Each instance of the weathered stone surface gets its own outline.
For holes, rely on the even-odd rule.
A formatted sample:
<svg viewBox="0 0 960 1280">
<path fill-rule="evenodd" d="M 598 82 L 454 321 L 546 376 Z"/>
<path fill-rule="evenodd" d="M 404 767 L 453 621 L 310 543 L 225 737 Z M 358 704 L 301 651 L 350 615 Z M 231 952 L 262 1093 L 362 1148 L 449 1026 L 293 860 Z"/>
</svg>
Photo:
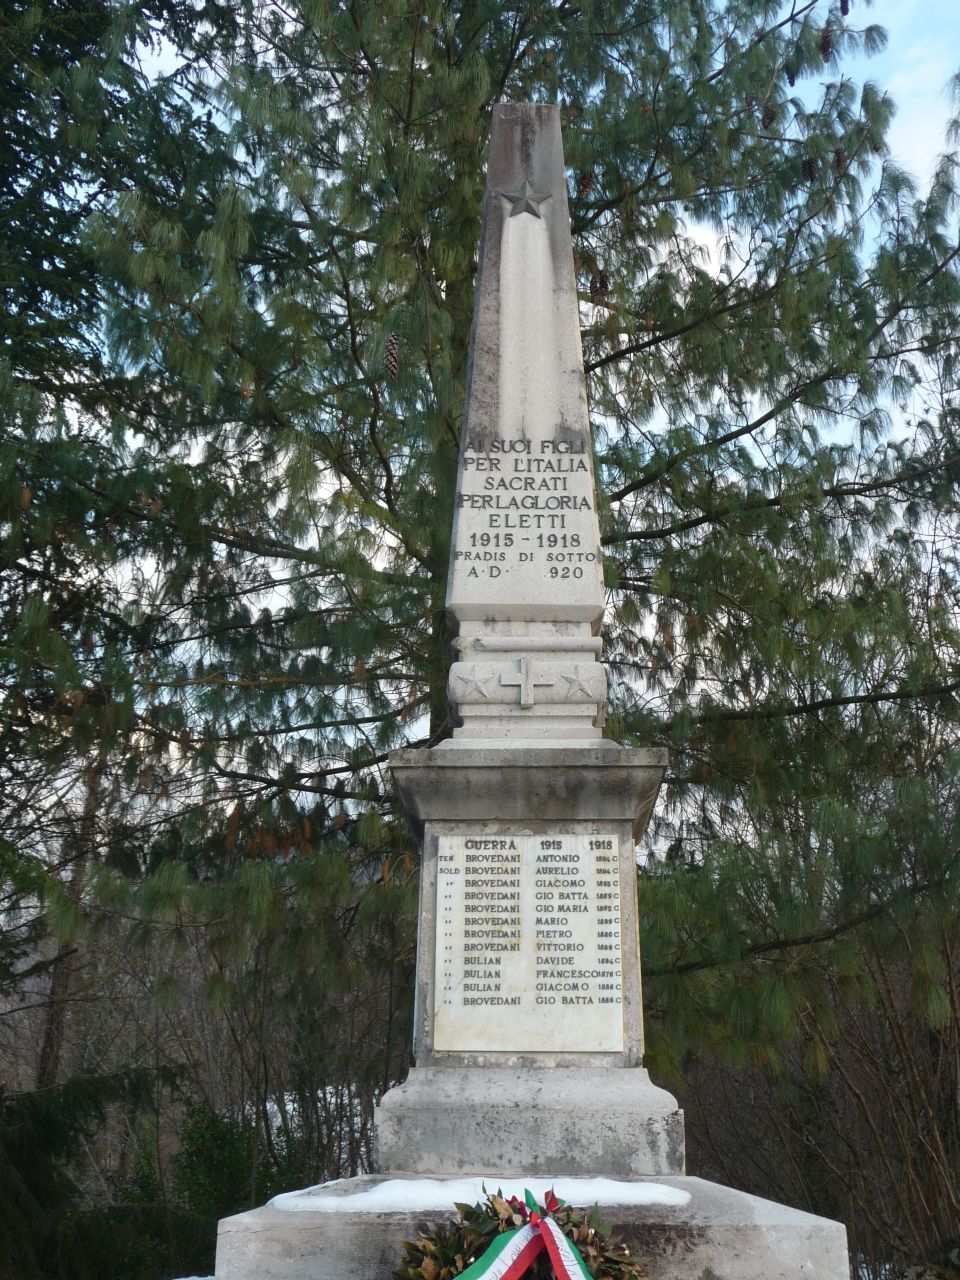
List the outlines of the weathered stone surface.
<svg viewBox="0 0 960 1280">
<path fill-rule="evenodd" d="M 511 1067 L 461 1068 L 413 1068 L 405 1084 L 387 1093 L 376 1113 L 380 1168 L 393 1174 L 419 1173 L 434 1176 L 456 1176 L 496 1168 L 503 1175 L 599 1176 L 629 1179 L 644 1175 L 684 1173 L 684 1118 L 673 1096 L 652 1084 L 643 1068 L 610 1069 L 562 1067 L 552 1069 L 530 1064 Z"/>
<path fill-rule="evenodd" d="M 499 749 L 477 746 L 452 752 L 436 749 L 392 752 L 389 763 L 408 819 L 417 838 L 422 839 L 425 821 L 474 821 L 540 819 L 555 821 L 628 821 L 635 841 L 644 833 L 667 765 L 667 753 L 662 750 L 622 748 L 608 741 L 571 748 L 529 747 L 507 740 Z"/>
<path fill-rule="evenodd" d="M 450 670 L 447 692 L 460 720 L 452 737 L 441 745 L 446 750 L 516 743 L 537 748 L 599 744 L 606 706 L 607 683 L 604 669 L 597 660 L 602 644 L 587 623 L 549 622 L 506 622 L 492 616 L 482 622 L 463 622 L 452 644 L 457 657 Z"/>
<path fill-rule="evenodd" d="M 840 1224 L 695 1178 L 662 1176 L 655 1181 L 690 1192 L 690 1202 L 682 1207 L 658 1205 L 603 1206 L 603 1212 L 637 1255 L 645 1259 L 651 1280 L 849 1280 L 845 1230 Z M 402 1240 L 414 1238 L 419 1230 L 452 1218 L 451 1212 L 375 1213 L 346 1209 L 337 1213 L 286 1212 L 270 1206 L 221 1221 L 217 1253 L 216 1280 L 387 1280 L 402 1257 Z M 330 1184 L 319 1192 L 346 1196 L 381 1179 L 361 1178 Z M 496 1174 L 490 1178 L 491 1189 L 497 1185 Z"/>
<path fill-rule="evenodd" d="M 505 738 L 559 745 L 599 740 L 606 706 L 606 677 L 597 660 L 604 594 L 590 432 L 585 396 L 577 298 L 558 111 L 555 107 L 503 103 L 494 108 L 464 427 L 458 473 L 447 604 L 457 661 L 451 667 L 448 690 L 457 725 L 447 749 Z"/>
<path fill-rule="evenodd" d="M 577 297 L 558 109 L 550 106 L 500 104 L 493 113 L 463 446 L 460 460 L 447 603 L 454 621 L 599 622 L 604 604 L 601 557 L 594 496 L 591 443 L 585 395 Z M 526 183 L 530 195 L 516 199 Z"/>
</svg>

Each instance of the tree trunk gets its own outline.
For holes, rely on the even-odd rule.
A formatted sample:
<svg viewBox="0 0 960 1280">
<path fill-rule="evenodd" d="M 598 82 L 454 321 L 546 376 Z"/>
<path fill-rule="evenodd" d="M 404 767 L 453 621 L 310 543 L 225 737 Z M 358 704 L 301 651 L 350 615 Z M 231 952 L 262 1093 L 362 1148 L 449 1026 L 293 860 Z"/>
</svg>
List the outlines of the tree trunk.
<svg viewBox="0 0 960 1280">
<path fill-rule="evenodd" d="M 62 1061 L 68 1010 L 78 966 L 78 951 L 73 943 L 60 943 L 52 970 L 51 982 L 36 1070 L 36 1086 L 37 1090 L 51 1087 L 57 1083 Z M 94 854 L 94 841 L 103 763 L 102 756 L 84 772 L 85 794 L 78 835 L 78 849 L 71 870 L 67 891 L 69 900 L 75 904 L 79 902 L 84 874 Z"/>
</svg>

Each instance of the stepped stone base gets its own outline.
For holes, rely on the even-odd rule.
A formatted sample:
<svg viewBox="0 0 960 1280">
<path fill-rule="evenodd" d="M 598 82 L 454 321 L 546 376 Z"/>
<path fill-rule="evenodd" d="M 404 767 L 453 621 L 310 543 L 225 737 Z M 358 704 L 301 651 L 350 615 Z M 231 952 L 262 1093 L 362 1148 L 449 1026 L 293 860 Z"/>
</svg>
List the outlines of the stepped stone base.
<svg viewBox="0 0 960 1280">
<path fill-rule="evenodd" d="M 390 1174 L 420 1174 L 435 1177 L 461 1176 L 495 1168 L 505 1175 L 593 1176 L 600 1169 L 610 1179 L 630 1179 L 648 1175 L 681 1175 L 685 1172 L 683 1114 L 672 1095 L 651 1083 L 645 1069 L 424 1067 L 412 1069 L 406 1081 L 384 1095 L 376 1115 L 380 1170 Z"/>
<path fill-rule="evenodd" d="M 603 1215 L 647 1266 L 650 1280 L 850 1280 L 845 1228 L 840 1224 L 696 1178 L 666 1177 L 640 1180 L 687 1191 L 691 1199 L 681 1208 L 662 1204 L 621 1206 L 603 1204 Z M 271 1205 L 220 1222 L 215 1280 L 387 1280 L 402 1260 L 402 1240 L 414 1238 L 419 1231 L 455 1216 L 452 1209 L 426 1212 L 382 1212 L 345 1205 L 343 1211 L 329 1212 L 330 1196 L 344 1198 L 387 1181 L 380 1175 L 335 1182 L 303 1193 L 293 1201 L 302 1207 L 312 1195 L 326 1199 L 327 1211 L 281 1209 Z M 493 1174 L 488 1181 L 493 1189 L 499 1180 Z"/>
</svg>

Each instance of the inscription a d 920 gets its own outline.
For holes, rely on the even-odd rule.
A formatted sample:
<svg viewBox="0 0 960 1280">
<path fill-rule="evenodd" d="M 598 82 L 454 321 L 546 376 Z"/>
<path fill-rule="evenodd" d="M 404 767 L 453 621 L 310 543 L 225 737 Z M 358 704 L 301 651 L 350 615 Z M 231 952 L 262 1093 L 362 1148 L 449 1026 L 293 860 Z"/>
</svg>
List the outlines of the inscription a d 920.
<svg viewBox="0 0 960 1280">
<path fill-rule="evenodd" d="M 623 1050 L 622 951 L 618 839 L 610 835 L 499 835 L 491 836 L 440 836 L 438 847 L 436 960 L 434 1016 L 434 1050 L 444 1052 L 619 1052 Z"/>
</svg>

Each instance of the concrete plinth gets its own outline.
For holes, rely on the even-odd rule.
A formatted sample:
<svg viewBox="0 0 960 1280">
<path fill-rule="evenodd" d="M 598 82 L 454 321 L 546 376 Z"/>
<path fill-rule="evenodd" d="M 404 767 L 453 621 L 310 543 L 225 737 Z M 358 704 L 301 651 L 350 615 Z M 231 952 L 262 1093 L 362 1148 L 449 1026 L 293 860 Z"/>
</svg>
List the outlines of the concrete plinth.
<svg viewBox="0 0 960 1280">
<path fill-rule="evenodd" d="M 684 1205 L 603 1203 L 602 1213 L 647 1267 L 651 1280 L 848 1280 L 850 1273 L 843 1225 L 693 1177 L 642 1180 L 689 1193 Z M 356 1194 L 385 1181 L 377 1176 L 331 1183 L 295 1197 L 296 1211 L 269 1206 L 221 1221 L 215 1280 L 387 1280 L 402 1259 L 402 1240 L 415 1238 L 420 1231 L 456 1216 L 452 1208 L 415 1212 L 383 1212 L 350 1204 Z M 325 1201 L 325 1212 L 303 1207 L 312 1195 Z M 499 1178 L 492 1174 L 488 1187 L 496 1189 Z M 344 1206 L 330 1205 L 333 1196 Z"/>
<path fill-rule="evenodd" d="M 684 1117 L 672 1095 L 652 1084 L 645 1069 L 495 1068 L 413 1068 L 404 1084 L 384 1095 L 376 1117 L 380 1170 L 391 1174 L 410 1173 L 441 1177 L 477 1173 L 493 1167 L 505 1174 L 593 1176 L 600 1170 L 610 1179 L 684 1173 Z"/>
</svg>

